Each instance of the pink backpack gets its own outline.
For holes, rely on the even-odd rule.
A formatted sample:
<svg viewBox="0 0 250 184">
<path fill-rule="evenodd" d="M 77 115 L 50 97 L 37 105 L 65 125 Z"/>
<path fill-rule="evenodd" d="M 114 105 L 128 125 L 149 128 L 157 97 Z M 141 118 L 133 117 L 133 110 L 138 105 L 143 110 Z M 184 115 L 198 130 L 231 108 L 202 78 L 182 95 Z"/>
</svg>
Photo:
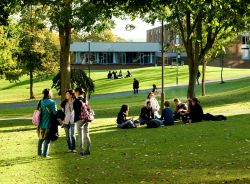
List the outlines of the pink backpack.
<svg viewBox="0 0 250 184">
<path fill-rule="evenodd" d="M 83 120 L 87 122 L 92 122 L 94 119 L 94 112 L 87 103 L 85 103 L 81 101 L 82 104 L 80 116 L 80 120 Z"/>
<path fill-rule="evenodd" d="M 32 122 L 35 126 L 39 126 L 40 121 L 40 117 L 41 113 L 39 110 L 35 110 L 33 114 L 32 121 Z"/>
</svg>

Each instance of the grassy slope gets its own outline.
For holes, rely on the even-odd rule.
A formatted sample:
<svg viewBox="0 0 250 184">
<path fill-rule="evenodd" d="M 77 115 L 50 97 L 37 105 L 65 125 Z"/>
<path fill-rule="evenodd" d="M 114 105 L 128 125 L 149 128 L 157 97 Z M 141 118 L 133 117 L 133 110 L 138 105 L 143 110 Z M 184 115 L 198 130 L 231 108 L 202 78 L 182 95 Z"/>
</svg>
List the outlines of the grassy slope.
<svg viewBox="0 0 250 184">
<path fill-rule="evenodd" d="M 148 68 L 131 69 L 133 76 L 132 78 L 128 78 L 116 80 L 110 80 L 106 79 L 107 73 L 109 71 L 93 71 L 91 74 L 96 86 L 96 90 L 95 94 L 104 94 L 116 92 L 127 91 L 132 90 L 133 77 L 137 78 L 140 82 L 140 89 L 147 89 L 151 88 L 154 82 L 159 88 L 161 85 L 161 67 L 150 67 Z M 23 77 L 19 83 L 16 84 L 7 82 L 6 80 L 0 80 L 0 97 L 1 95 L 0 103 L 4 103 L 20 101 L 26 101 L 29 97 L 29 81 L 27 77 Z M 51 78 L 43 81 L 36 80 L 34 86 L 34 92 L 36 97 L 39 98 L 41 97 L 41 91 L 45 88 L 50 88 L 52 84 Z M 224 72 L 224 78 L 227 78 L 243 76 L 249 76 L 250 70 L 246 69 L 230 69 L 226 68 Z M 165 72 L 165 86 L 175 85 L 176 79 L 176 67 L 166 67 Z M 209 80 L 216 80 L 220 79 L 220 68 L 212 67 L 208 67 L 206 79 Z M 179 84 L 187 84 L 188 80 L 188 71 L 187 66 L 179 67 Z M 55 98 L 56 96 L 56 91 L 54 90 Z M 122 71 L 125 73 L 125 70 Z"/>
<path fill-rule="evenodd" d="M 121 130 L 114 128 L 115 117 L 122 103 L 128 103 L 130 107 L 130 115 L 137 116 L 145 98 L 145 93 L 137 96 L 132 95 L 105 99 L 92 100 L 91 103 L 96 113 L 96 120 L 91 126 L 92 152 L 91 157 L 80 158 L 73 154 L 66 153 L 66 143 L 63 130 L 61 130 L 61 138 L 50 146 L 52 159 L 46 160 L 36 157 L 36 146 L 37 142 L 35 130 L 30 122 L 0 122 L 0 129 L 0 183 L 172 183 L 250 183 L 250 125 L 249 121 L 250 115 L 250 79 L 246 78 L 221 84 L 208 84 L 208 96 L 200 98 L 206 112 L 219 113 L 227 113 L 229 120 L 222 122 L 206 122 L 189 125 L 178 125 L 171 127 L 163 127 L 156 129 L 148 129 L 142 128 L 130 130 Z M 177 96 L 185 100 L 186 89 L 173 89 L 166 91 L 168 100 Z M 3 114 L 1 109 L 0 116 L 16 117 L 16 110 L 7 109 Z M 26 108 L 20 108 L 17 114 L 23 114 L 24 117 L 28 116 L 32 109 Z M 200 94 L 199 88 L 196 94 Z"/>
</svg>

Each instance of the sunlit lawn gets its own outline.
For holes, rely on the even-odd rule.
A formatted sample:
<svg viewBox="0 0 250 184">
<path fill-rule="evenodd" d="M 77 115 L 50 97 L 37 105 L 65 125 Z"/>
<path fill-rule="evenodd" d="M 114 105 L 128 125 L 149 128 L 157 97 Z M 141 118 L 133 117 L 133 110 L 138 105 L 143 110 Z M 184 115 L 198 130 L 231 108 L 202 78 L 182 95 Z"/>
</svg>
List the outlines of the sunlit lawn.
<svg viewBox="0 0 250 184">
<path fill-rule="evenodd" d="M 233 81 L 228 81 L 224 84 L 215 83 L 207 85 L 207 97 L 200 97 L 200 89 L 197 89 L 197 94 L 200 99 L 205 111 L 215 114 L 223 114 L 228 117 L 228 121 L 216 122 L 205 122 L 189 125 L 178 124 L 171 127 L 162 127 L 155 129 L 148 129 L 144 127 L 128 130 L 120 130 L 115 127 L 116 115 L 122 103 L 130 104 L 130 116 L 138 116 L 145 99 L 146 94 L 132 95 L 102 99 L 92 99 L 91 104 L 96 114 L 96 121 L 92 123 L 91 131 L 92 147 L 92 154 L 87 157 L 79 157 L 75 154 L 67 152 L 66 142 L 62 128 L 60 139 L 51 145 L 50 159 L 43 159 L 36 156 L 37 148 L 37 139 L 35 129 L 30 122 L 0 122 L 0 183 L 100 183 L 198 183 L 250 183 L 250 91 L 250 78 Z M 0 109 L 0 117 L 30 117 L 34 107 L 24 107 L 17 109 Z M 173 97 L 179 97 L 184 101 L 186 93 L 186 88 L 179 88 L 166 91 L 167 97 L 172 103 Z"/>
<path fill-rule="evenodd" d="M 161 67 L 147 67 L 145 68 L 131 69 L 133 77 L 115 80 L 111 80 L 107 79 L 108 70 L 96 71 L 91 71 L 91 76 L 94 81 L 96 87 L 94 95 L 111 93 L 118 92 L 131 91 L 134 77 L 138 79 L 140 82 L 140 89 L 148 89 L 152 88 L 152 84 L 156 84 L 159 88 L 161 85 Z M 5 80 L 0 80 L 0 97 L 1 95 L 0 103 L 17 102 L 27 101 L 29 97 L 29 83 L 28 76 L 24 76 L 17 84 L 9 82 Z M 52 86 L 52 82 L 51 78 L 47 79 L 36 79 L 34 85 L 34 92 L 37 99 L 41 98 L 41 93 L 44 88 L 49 88 Z M 233 69 L 225 68 L 224 71 L 224 78 L 230 78 L 239 77 L 250 76 L 250 69 Z M 176 84 L 176 67 L 167 66 L 165 69 L 165 86 L 171 86 Z M 220 80 L 220 68 L 216 67 L 208 67 L 207 69 L 206 80 Z M 187 66 L 179 66 L 179 85 L 188 83 L 188 70 Z M 54 96 L 58 98 L 57 93 L 54 89 Z M 124 75 L 127 70 L 123 70 Z"/>
</svg>

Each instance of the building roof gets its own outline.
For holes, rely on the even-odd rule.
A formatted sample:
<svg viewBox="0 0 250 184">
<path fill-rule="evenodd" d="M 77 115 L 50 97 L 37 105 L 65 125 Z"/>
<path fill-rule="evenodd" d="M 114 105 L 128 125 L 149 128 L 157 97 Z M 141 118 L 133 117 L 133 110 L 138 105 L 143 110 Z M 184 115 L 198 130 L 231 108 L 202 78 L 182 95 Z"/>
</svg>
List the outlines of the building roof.
<svg viewBox="0 0 250 184">
<path fill-rule="evenodd" d="M 161 46 L 160 43 L 156 43 L 138 42 L 89 42 L 91 43 L 85 42 L 75 42 L 70 45 L 70 51 L 73 52 L 88 52 L 89 50 L 89 45 L 90 47 L 90 51 L 93 52 L 157 52 L 161 50 Z"/>
</svg>

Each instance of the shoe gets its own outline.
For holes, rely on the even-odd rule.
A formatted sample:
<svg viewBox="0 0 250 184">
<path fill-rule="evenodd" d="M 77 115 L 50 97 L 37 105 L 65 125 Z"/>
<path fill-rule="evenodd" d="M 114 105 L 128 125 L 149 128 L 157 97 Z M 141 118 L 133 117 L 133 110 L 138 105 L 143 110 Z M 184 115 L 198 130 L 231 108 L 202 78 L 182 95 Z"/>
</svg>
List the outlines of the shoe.
<svg viewBox="0 0 250 184">
<path fill-rule="evenodd" d="M 79 152 L 78 155 L 80 156 L 84 156 L 84 153 L 83 152 Z"/>
<path fill-rule="evenodd" d="M 74 153 L 78 153 L 77 152 L 75 149 L 71 151 Z"/>
<path fill-rule="evenodd" d="M 85 155 L 90 155 L 90 152 L 88 151 L 86 151 L 82 154 Z"/>
<path fill-rule="evenodd" d="M 69 153 L 73 151 L 69 149 L 68 152 Z"/>
</svg>

